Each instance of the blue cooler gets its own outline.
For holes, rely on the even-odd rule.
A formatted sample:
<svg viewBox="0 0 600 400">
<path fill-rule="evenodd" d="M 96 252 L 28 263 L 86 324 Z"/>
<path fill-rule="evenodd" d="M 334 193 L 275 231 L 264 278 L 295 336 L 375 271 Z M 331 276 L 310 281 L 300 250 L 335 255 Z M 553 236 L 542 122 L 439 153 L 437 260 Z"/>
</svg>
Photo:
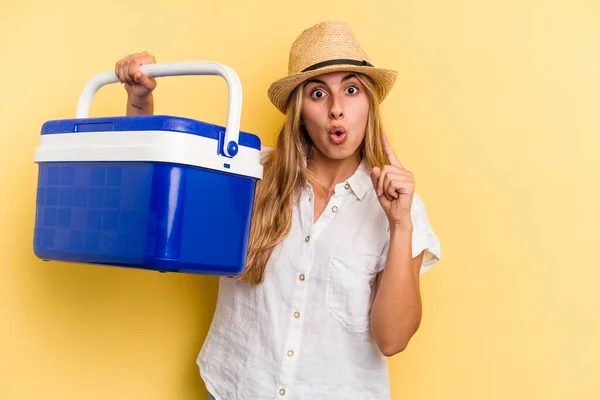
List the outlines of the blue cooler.
<svg viewBox="0 0 600 400">
<path fill-rule="evenodd" d="M 256 135 L 239 131 L 242 93 L 239 79 L 233 70 L 220 64 L 211 62 L 181 62 L 146 65 L 140 69 L 150 77 L 182 75 L 220 75 L 227 81 L 229 89 L 229 106 L 226 127 L 185 118 L 163 116 L 88 118 L 91 99 L 99 88 L 106 84 L 119 82 L 113 71 L 98 74 L 88 82 L 80 98 L 75 119 L 48 121 L 42 127 L 40 145 L 35 154 L 35 161 L 39 166 L 34 242 L 34 252 L 40 259 L 149 269 L 164 272 L 197 273 L 215 275 L 239 275 L 245 268 L 250 227 L 256 183 L 262 176 L 263 171 L 260 161 L 261 141 Z"/>
</svg>

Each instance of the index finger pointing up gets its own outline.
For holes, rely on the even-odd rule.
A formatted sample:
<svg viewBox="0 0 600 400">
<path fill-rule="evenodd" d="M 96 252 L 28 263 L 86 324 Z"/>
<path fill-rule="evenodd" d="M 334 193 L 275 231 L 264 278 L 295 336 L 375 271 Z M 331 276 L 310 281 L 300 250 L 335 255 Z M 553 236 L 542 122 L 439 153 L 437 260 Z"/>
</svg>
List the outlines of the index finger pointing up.
<svg viewBox="0 0 600 400">
<path fill-rule="evenodd" d="M 386 133 L 382 133 L 382 138 L 383 148 L 386 154 L 389 161 L 392 165 L 397 166 L 401 168 L 404 168 L 402 164 L 396 156 L 390 144 Z"/>
</svg>

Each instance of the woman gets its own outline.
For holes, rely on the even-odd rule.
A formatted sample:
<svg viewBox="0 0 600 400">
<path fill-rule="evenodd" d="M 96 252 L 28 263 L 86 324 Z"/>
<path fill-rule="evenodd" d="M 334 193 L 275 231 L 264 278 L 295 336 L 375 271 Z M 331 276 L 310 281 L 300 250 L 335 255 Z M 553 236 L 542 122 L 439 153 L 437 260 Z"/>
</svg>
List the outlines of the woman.
<svg viewBox="0 0 600 400">
<path fill-rule="evenodd" d="M 272 84 L 268 92 L 270 100 L 286 117 L 274 150 L 264 156 L 264 178 L 257 186 L 246 270 L 237 278 L 221 278 L 216 311 L 205 343 L 198 357 L 200 372 L 209 391 L 217 399 L 386 399 L 390 397 L 386 357 L 402 351 L 418 328 L 421 318 L 419 275 L 441 258 L 439 242 L 428 221 L 422 200 L 414 192 L 414 177 L 397 159 L 382 129 L 379 105 L 394 84 L 397 72 L 373 67 L 347 24 L 324 21 L 305 30 L 292 45 L 289 58 L 289 75 Z M 115 72 L 128 91 L 127 115 L 147 115 L 153 112 L 152 91 L 157 83 L 138 70 L 139 65 L 156 62 L 153 56 L 142 53 L 125 57 L 117 63 Z"/>
</svg>

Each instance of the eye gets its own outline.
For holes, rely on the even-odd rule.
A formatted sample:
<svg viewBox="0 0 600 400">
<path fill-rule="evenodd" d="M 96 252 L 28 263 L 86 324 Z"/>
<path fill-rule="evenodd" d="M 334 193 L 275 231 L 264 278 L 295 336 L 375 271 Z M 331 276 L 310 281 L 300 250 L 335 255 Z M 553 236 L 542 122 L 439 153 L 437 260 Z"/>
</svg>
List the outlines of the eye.
<svg viewBox="0 0 600 400">
<path fill-rule="evenodd" d="M 323 97 L 326 95 L 325 91 L 324 91 L 320 89 L 316 89 L 312 91 L 311 96 L 312 97 L 316 99 L 318 99 Z"/>
<path fill-rule="evenodd" d="M 346 90 L 347 93 L 351 95 L 357 94 L 358 92 L 358 88 L 355 86 L 349 86 Z"/>
</svg>

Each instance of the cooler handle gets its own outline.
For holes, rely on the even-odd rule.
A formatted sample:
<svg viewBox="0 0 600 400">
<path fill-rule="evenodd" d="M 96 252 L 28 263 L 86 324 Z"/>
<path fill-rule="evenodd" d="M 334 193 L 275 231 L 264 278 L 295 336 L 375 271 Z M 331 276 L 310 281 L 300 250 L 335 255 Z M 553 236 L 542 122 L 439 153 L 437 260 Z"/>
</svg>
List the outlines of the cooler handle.
<svg viewBox="0 0 600 400">
<path fill-rule="evenodd" d="M 219 75 L 226 80 L 229 91 L 229 98 L 227 120 L 223 150 L 226 156 L 233 157 L 238 153 L 239 132 L 242 102 L 242 87 L 238 76 L 231 68 L 216 62 L 202 61 L 189 61 L 187 62 L 171 62 L 141 65 L 140 70 L 149 77 L 177 76 L 186 75 Z M 88 81 L 80 96 L 77 107 L 76 118 L 87 118 L 89 113 L 92 98 L 101 87 L 108 84 L 119 82 L 114 70 L 98 73 Z"/>
</svg>

